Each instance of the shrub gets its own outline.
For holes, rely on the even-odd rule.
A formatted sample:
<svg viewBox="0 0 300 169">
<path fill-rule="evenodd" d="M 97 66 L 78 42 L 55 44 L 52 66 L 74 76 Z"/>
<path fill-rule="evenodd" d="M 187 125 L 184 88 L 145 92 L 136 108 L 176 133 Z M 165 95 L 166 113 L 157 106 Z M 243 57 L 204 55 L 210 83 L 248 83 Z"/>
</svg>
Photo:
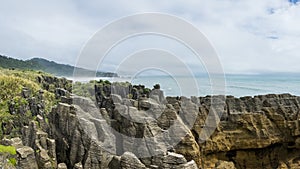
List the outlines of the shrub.
<svg viewBox="0 0 300 169">
<path fill-rule="evenodd" d="M 23 114 L 18 113 L 19 110 L 26 110 L 28 106 L 28 102 L 27 99 L 23 98 L 21 94 L 23 89 L 24 88 L 28 88 L 31 92 L 31 96 L 38 98 L 38 94 L 41 90 L 43 91 L 43 95 L 45 107 L 45 111 L 46 113 L 50 112 L 52 106 L 56 103 L 55 94 L 42 89 L 43 88 L 42 84 L 38 83 L 37 77 L 41 75 L 34 71 L 22 71 L 2 69 L 0 67 L 0 88 L 1 86 L 0 93 L 0 127 L 4 122 L 7 123 L 13 121 L 14 127 L 11 131 L 9 136 L 18 135 L 19 131 L 19 127 L 28 123 L 32 119 L 33 119 L 32 115 L 30 111 Z M 11 115 L 9 111 L 9 103 L 13 103 L 13 107 L 17 114 Z M 0 130 L 0 139 L 3 137 L 4 131 Z"/>
</svg>

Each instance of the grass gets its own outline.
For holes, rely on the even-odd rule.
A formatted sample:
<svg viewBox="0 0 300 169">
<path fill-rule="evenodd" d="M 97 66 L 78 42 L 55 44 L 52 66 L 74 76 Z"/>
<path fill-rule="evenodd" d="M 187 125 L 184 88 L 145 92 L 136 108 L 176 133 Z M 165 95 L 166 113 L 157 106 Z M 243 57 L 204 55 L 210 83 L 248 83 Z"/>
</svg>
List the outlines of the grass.
<svg viewBox="0 0 300 169">
<path fill-rule="evenodd" d="M 32 70 L 21 70 L 15 69 L 15 70 L 0 68 L 0 75 L 4 75 L 18 77 L 32 81 L 36 81 L 38 76 L 44 75 L 49 76 L 54 76 L 52 75 L 51 74 L 40 71 Z"/>
<path fill-rule="evenodd" d="M 16 155 L 16 148 L 12 146 L 10 146 L 0 145 L 0 153 L 8 153 L 12 155 Z"/>
<path fill-rule="evenodd" d="M 16 158 L 9 158 L 9 163 L 13 165 L 14 166 L 16 166 L 17 162 Z"/>
<path fill-rule="evenodd" d="M 16 158 L 14 158 L 16 154 L 16 148 L 12 146 L 10 146 L 0 145 L 0 154 L 10 154 L 7 157 L 8 164 L 9 162 L 11 165 L 15 166 L 17 165 L 17 161 Z"/>
</svg>

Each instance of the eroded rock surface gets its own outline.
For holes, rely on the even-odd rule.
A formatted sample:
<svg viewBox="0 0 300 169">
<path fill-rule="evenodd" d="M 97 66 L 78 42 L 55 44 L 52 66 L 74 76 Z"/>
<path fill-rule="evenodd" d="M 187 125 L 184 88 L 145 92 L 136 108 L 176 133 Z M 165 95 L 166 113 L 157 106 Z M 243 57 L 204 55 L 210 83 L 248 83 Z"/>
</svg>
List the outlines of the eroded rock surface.
<svg viewBox="0 0 300 169">
<path fill-rule="evenodd" d="M 287 168 L 300 168 L 300 97 L 286 94 L 236 98 L 231 96 L 213 96 L 187 98 L 183 97 L 169 97 L 165 99 L 162 93 L 157 88 L 153 94 L 143 86 L 131 86 L 128 91 L 121 86 L 100 86 L 95 86 L 96 100 L 81 97 L 73 95 L 66 89 L 56 89 L 56 96 L 60 101 L 52 110 L 46 118 L 40 110 L 36 112 L 36 120 L 25 125 L 22 130 L 22 138 L 3 139 L 1 144 L 11 145 L 17 148 L 18 166 L 25 168 L 78 168 L 128 169 L 140 168 L 149 169 L 172 168 L 194 169 L 198 168 L 209 169 L 229 169 L 260 168 L 274 169 Z M 205 130 L 220 122 L 206 141 L 203 136 L 209 132 Z M 30 95 L 29 91 L 24 90 L 22 94 L 25 98 Z M 51 81 L 51 79 L 40 79 L 46 81 Z"/>
<path fill-rule="evenodd" d="M 239 99 L 232 97 L 227 97 L 225 112 L 217 129 L 211 137 L 203 143 L 198 142 L 200 147 L 202 164 L 203 168 L 213 168 L 218 166 L 219 161 L 233 162 L 236 168 L 280 168 L 283 166 L 288 166 L 288 168 L 299 168 L 300 151 L 297 148 L 300 135 L 299 130 L 300 117 L 299 114 L 300 98 L 286 94 L 280 95 L 270 95 L 250 97 L 244 97 Z M 209 106 L 209 97 L 200 98 L 201 104 L 199 113 L 203 117 L 199 116 L 192 130 L 195 136 L 200 135 L 205 116 L 208 112 Z"/>
</svg>

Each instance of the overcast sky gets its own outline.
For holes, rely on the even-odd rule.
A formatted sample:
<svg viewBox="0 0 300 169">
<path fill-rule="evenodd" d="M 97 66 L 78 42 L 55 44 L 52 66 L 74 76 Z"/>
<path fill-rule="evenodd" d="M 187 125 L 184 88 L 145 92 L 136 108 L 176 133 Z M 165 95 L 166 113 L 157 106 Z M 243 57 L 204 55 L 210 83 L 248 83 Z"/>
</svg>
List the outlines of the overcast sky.
<svg viewBox="0 0 300 169">
<path fill-rule="evenodd" d="M 146 12 L 160 12 L 177 16 L 189 22 L 198 28 L 207 38 L 215 48 L 226 73 L 254 73 L 277 72 L 300 72 L 300 5 L 297 1 L 281 0 L 194 0 L 184 1 L 174 0 L 170 1 L 136 0 L 127 1 L 123 0 L 112 0 L 108 1 L 92 0 L 50 0 L 46 1 L 36 0 L 28 0 L 24 1 L 18 0 L 1 0 L 0 11 L 0 54 L 22 59 L 28 59 L 34 57 L 40 57 L 55 61 L 74 65 L 81 49 L 90 38 L 94 34 L 105 25 L 119 18 L 129 15 Z"/>
</svg>

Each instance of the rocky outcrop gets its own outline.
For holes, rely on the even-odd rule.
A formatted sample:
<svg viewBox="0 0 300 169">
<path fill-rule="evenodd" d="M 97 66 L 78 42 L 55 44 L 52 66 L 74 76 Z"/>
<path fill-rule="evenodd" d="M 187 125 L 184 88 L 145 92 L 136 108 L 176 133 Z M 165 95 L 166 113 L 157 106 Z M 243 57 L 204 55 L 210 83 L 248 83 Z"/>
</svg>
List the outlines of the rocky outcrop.
<svg viewBox="0 0 300 169">
<path fill-rule="evenodd" d="M 78 97 L 74 97 L 72 102 L 78 103 L 71 105 L 64 103 L 59 103 L 52 111 L 49 116 L 49 121 L 51 132 L 51 136 L 55 139 L 56 143 L 56 150 L 57 158 L 59 163 L 64 163 L 70 168 L 107 168 L 109 162 L 112 157 L 109 153 L 105 152 L 91 137 L 94 134 L 105 139 L 105 130 L 98 134 L 99 131 L 95 131 L 95 125 L 101 125 L 101 121 L 99 121 L 91 116 L 87 116 L 91 113 L 99 113 L 99 110 L 94 106 L 93 108 L 93 101 Z M 114 142 L 110 140 L 103 141 L 108 146 Z M 84 128 L 87 127 L 93 131 L 89 131 L 92 135 L 87 134 L 88 128 Z M 112 138 L 114 136 L 110 136 L 106 139 Z M 99 127 L 100 129 L 103 127 Z M 89 113 L 85 112 L 88 111 Z"/>
<path fill-rule="evenodd" d="M 18 157 L 18 166 L 21 168 L 27 168 L 38 169 L 38 166 L 35 158 L 34 151 L 31 147 L 25 146 L 17 149 Z"/>
<path fill-rule="evenodd" d="M 217 129 L 211 137 L 203 143 L 198 142 L 201 152 L 201 158 L 203 162 L 203 168 L 214 168 L 222 161 L 232 162 L 236 168 L 280 168 L 283 166 L 290 168 L 299 168 L 300 152 L 297 145 L 300 135 L 300 116 L 299 114 L 300 98 L 286 93 L 281 95 L 270 95 L 238 98 L 230 97 L 226 97 L 226 102 L 225 113 Z M 199 115 L 203 115 L 207 114 L 209 109 L 209 97 L 199 99 L 202 101 L 200 108 Z M 202 129 L 203 119 L 199 116 L 192 130 L 195 136 L 199 135 Z"/>
<path fill-rule="evenodd" d="M 118 167 L 125 168 L 178 168 L 179 165 L 182 168 L 197 168 L 196 163 L 191 159 L 199 156 L 199 149 L 193 135 L 177 115 L 175 110 L 172 105 L 161 105 L 155 100 L 146 98 L 138 101 L 111 94 L 106 96 L 101 95 L 101 100 L 96 104 L 90 99 L 75 96 L 71 96 L 72 100 L 72 104 L 64 103 L 59 103 L 52 111 L 49 116 L 50 132 L 51 137 L 55 139 L 56 143 L 56 151 L 58 163 L 65 163 L 70 168 L 74 168 L 82 166 L 84 168 L 105 168 L 109 167 L 114 168 Z M 174 142 L 173 137 L 178 133 L 183 133 L 183 137 L 187 135 L 185 143 L 193 143 L 189 149 L 192 155 L 188 156 L 189 153 L 185 152 L 190 160 L 179 154 L 168 152 L 168 150 L 174 151 Z M 165 130 L 172 125 L 176 121 L 175 127 L 167 133 Z M 159 112 L 163 114 L 163 118 L 156 120 L 159 116 Z M 151 158 L 157 155 L 161 156 L 154 159 Z M 113 156 L 114 153 L 121 156 Z M 97 106 L 103 107 L 98 110 Z M 149 107 L 140 106 L 144 104 Z M 150 117 L 147 113 L 151 113 Z"/>
<path fill-rule="evenodd" d="M 146 169 L 146 167 L 134 154 L 129 152 L 126 152 L 121 156 L 120 161 L 120 168 L 125 169 Z"/>
<path fill-rule="evenodd" d="M 54 76 L 44 75 L 40 75 L 42 76 L 38 76 L 36 80 L 38 83 L 42 85 L 42 88 L 48 91 L 54 92 L 56 88 L 62 88 L 68 90 L 66 91 L 71 91 L 72 89 L 72 81 L 65 78 L 58 78 Z"/>
<path fill-rule="evenodd" d="M 43 111 L 43 106 L 35 107 L 43 103 L 32 99 L 32 106 L 28 105 L 28 110 L 35 113 L 35 121 L 25 123 L 22 129 L 22 140 L 17 138 L 11 139 L 3 139 L 1 144 L 10 145 L 17 147 L 17 166 L 25 168 L 89 168 L 132 169 L 136 168 L 153 169 L 163 168 L 186 169 L 206 168 L 211 169 L 215 168 L 219 169 L 270 168 L 300 168 L 300 97 L 284 94 L 237 98 L 230 96 L 219 96 L 193 97 L 189 98 L 183 97 L 164 97 L 162 92 L 158 87 L 150 91 L 143 86 L 133 86 L 127 83 L 120 85 L 108 83 L 95 86 L 95 100 L 72 95 L 68 89 L 58 88 L 54 90 L 58 103 L 46 117 Z M 207 139 L 202 139 L 207 127 L 212 127 L 220 120 L 216 128 Z M 22 97 L 30 99 L 30 91 L 23 89 Z M 12 114 L 18 112 L 18 110 L 11 110 Z M 5 132 L 11 127 L 8 123 Z"/>
<path fill-rule="evenodd" d="M 37 163 L 39 168 L 56 168 L 57 164 L 56 149 L 56 143 L 54 139 L 50 139 L 48 135 L 49 134 L 45 132 L 39 127 L 43 125 L 38 124 L 37 125 L 35 121 L 32 121 L 29 126 L 24 126 L 22 132 L 23 139 L 23 144 L 32 148 L 34 153 L 35 159 Z"/>
<path fill-rule="evenodd" d="M 1 152 L 0 155 L 0 159 L 3 155 L 7 156 L 5 160 L 1 160 L 0 165 L 0 167 L 7 168 L 29 168 L 38 169 L 38 166 L 36 158 L 34 149 L 28 146 L 24 146 L 22 140 L 18 137 L 14 138 L 9 139 L 5 138 L 1 140 L 1 145 L 9 146 L 13 146 L 14 147 L 16 151 L 16 155 L 12 154 L 2 154 Z M 5 165 L 3 166 L 1 163 L 2 161 L 6 161 Z M 13 162 L 10 160 L 18 160 L 14 162 Z M 11 161 L 8 164 L 7 161 Z M 6 165 L 9 164 L 11 165 Z"/>
<path fill-rule="evenodd" d="M 129 100 L 125 98 L 113 96 L 109 102 L 116 101 L 112 110 L 107 113 L 111 118 L 116 130 L 124 135 L 136 138 L 147 136 L 140 133 L 145 133 L 142 127 L 149 126 L 144 122 L 141 124 L 132 122 L 140 117 L 150 116 L 156 119 L 156 123 L 160 129 L 165 130 L 174 124 L 174 120 L 179 119 L 188 127 L 193 114 L 197 114 L 197 118 L 194 122 L 187 135 L 174 147 L 165 146 L 164 148 L 169 150 L 173 149 L 177 152 L 184 155 L 187 159 L 196 161 L 198 167 L 207 168 L 279 168 L 283 166 L 293 167 L 298 165 L 299 157 L 299 130 L 300 118 L 299 111 L 300 101 L 298 97 L 287 94 L 269 95 L 250 97 L 235 98 L 231 96 L 227 96 L 224 105 L 214 101 L 215 106 L 213 110 L 217 112 L 223 112 L 220 122 L 216 130 L 208 140 L 202 140 L 199 138 L 212 104 L 212 96 L 188 99 L 183 97 L 171 98 L 167 98 L 168 103 L 172 104 L 172 109 L 170 105 L 160 114 L 154 101 L 160 101 L 154 97 L 150 98 L 143 98 L 139 99 L 137 105 L 135 100 Z M 126 140 L 121 147 L 121 152 L 125 152 L 124 148 L 128 145 L 133 145 L 133 141 L 126 144 Z M 141 159 L 146 166 L 152 165 L 148 161 Z M 222 101 L 222 97 L 213 99 Z M 109 94 L 105 98 L 110 99 Z M 99 105 L 99 107 L 105 107 L 105 105 Z M 148 111 L 151 109 L 157 111 Z M 147 149 L 141 149 L 147 152 Z M 140 146 L 134 145 L 138 148 Z"/>
<path fill-rule="evenodd" d="M 197 164 L 193 161 L 187 162 L 187 161 L 183 155 L 178 154 L 170 152 L 169 152 L 165 155 L 154 156 L 151 160 L 151 165 L 146 166 L 142 161 L 136 157 L 133 153 L 129 152 L 125 152 L 122 156 L 115 156 L 111 161 L 108 168 L 113 169 L 155 169 L 162 168 L 183 169 L 195 169 L 197 168 Z"/>
<path fill-rule="evenodd" d="M 24 86 L 21 93 L 20 92 L 21 97 L 18 99 L 11 99 L 11 100 L 7 102 L 8 106 L 8 112 L 12 115 L 10 120 L 5 120 L 5 118 L 3 118 L 3 120 L 1 124 L 1 129 L 2 133 L 1 133 L 0 137 L 3 137 L 5 135 L 11 135 L 18 136 L 21 134 L 21 130 L 24 126 L 28 125 L 31 120 L 32 120 L 34 116 L 44 117 L 46 113 L 45 112 L 45 101 L 43 98 L 43 91 L 41 90 L 36 93 L 32 93 L 32 91 Z"/>
</svg>

